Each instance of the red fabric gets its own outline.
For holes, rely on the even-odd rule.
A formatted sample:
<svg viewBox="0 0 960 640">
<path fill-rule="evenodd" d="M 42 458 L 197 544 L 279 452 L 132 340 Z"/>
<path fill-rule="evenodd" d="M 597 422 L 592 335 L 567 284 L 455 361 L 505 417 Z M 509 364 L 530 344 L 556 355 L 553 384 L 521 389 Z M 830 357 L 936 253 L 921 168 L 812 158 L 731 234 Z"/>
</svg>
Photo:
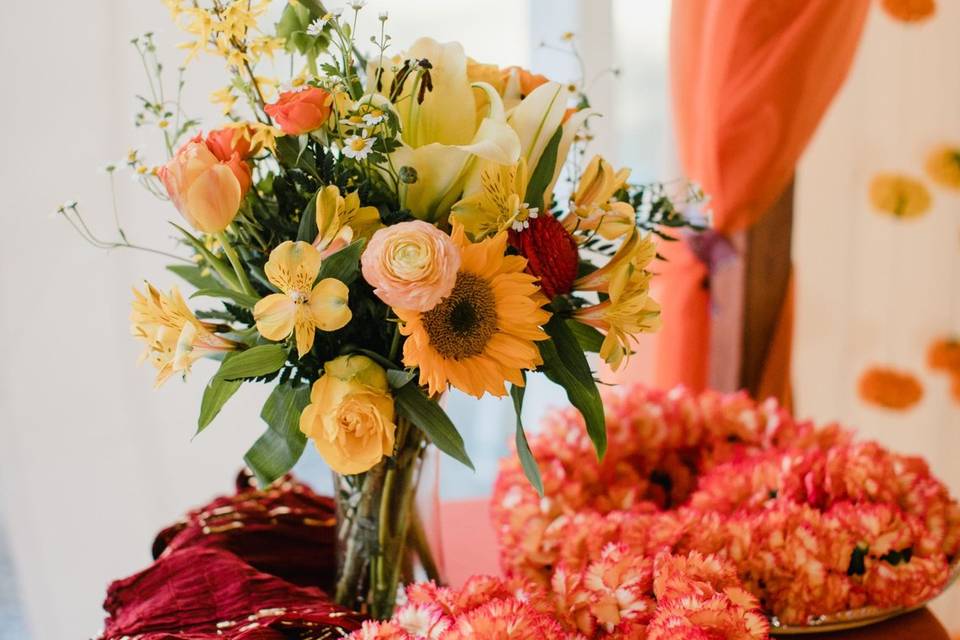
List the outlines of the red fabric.
<svg viewBox="0 0 960 640">
<path fill-rule="evenodd" d="M 251 487 L 246 476 L 241 476 L 236 495 L 220 497 L 187 515 L 184 520 L 160 532 L 154 543 L 155 563 L 142 572 L 111 584 L 104 606 L 109 615 L 102 638 L 108 640 L 136 635 L 143 640 L 194 640 L 210 638 L 232 638 L 251 640 L 307 637 L 332 639 L 358 627 L 360 617 L 333 604 L 321 588 L 332 584 L 335 576 L 335 515 L 333 502 L 290 478 L 261 491 Z"/>
<path fill-rule="evenodd" d="M 770 207 L 789 182 L 799 158 L 850 67 L 869 6 L 867 0 L 674 0 L 671 30 L 671 74 L 674 116 L 679 155 L 686 174 L 701 185 L 710 198 L 716 231 L 726 234 L 749 227 Z M 665 389 L 681 383 L 700 391 L 706 385 L 709 348 L 709 309 L 702 286 L 707 268 L 683 247 L 669 248 L 675 259 L 664 264 L 661 277 L 664 329 L 658 350 L 656 382 Z M 788 361 L 779 363 L 780 368 L 788 367 Z"/>
<path fill-rule="evenodd" d="M 230 496 L 218 497 L 208 504 L 187 514 L 184 520 L 160 532 L 154 542 L 153 551 L 155 558 L 193 547 L 212 547 L 232 552 L 256 569 L 302 586 L 316 586 L 328 591 L 332 588 L 336 570 L 335 561 L 336 518 L 334 501 L 329 497 L 317 495 L 307 486 L 289 478 L 262 491 L 250 486 L 247 476 L 238 477 L 238 492 Z"/>
<path fill-rule="evenodd" d="M 298 632 L 316 634 L 318 626 L 330 628 L 331 638 L 359 627 L 357 616 L 333 604 L 320 589 L 308 587 L 299 587 L 277 578 L 257 571 L 234 554 L 211 548 L 193 547 L 166 555 L 145 570 L 111 585 L 104 607 L 110 615 L 105 626 L 103 639 L 115 639 L 142 634 L 141 640 L 191 639 L 208 638 L 258 639 L 300 637 Z"/>
</svg>

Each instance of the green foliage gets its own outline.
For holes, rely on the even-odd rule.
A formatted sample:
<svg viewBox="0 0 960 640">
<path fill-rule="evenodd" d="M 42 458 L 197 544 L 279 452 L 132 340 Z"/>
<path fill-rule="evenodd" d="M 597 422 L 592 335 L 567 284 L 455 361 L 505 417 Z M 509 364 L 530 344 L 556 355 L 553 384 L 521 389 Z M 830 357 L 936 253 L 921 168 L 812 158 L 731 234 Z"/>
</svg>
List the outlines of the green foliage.
<svg viewBox="0 0 960 640">
<path fill-rule="evenodd" d="M 572 319 L 567 319 L 566 323 L 571 332 L 575 337 L 582 349 L 586 352 L 595 353 L 599 353 L 601 347 L 605 336 L 595 328 Z"/>
<path fill-rule="evenodd" d="M 226 380 L 215 374 L 208 383 L 203 394 L 197 428 L 197 435 L 210 425 L 227 401 L 232 397 L 242 384 L 241 380 Z"/>
<path fill-rule="evenodd" d="M 308 33 L 307 29 L 313 21 L 324 16 L 326 12 L 323 6 L 314 0 L 296 0 L 287 4 L 276 27 L 276 35 L 285 40 L 287 50 L 292 53 L 297 52 L 306 57 L 310 67 L 315 70 L 316 60 L 321 55 L 330 47 L 330 26 L 325 27 L 319 35 L 315 36 Z"/>
<path fill-rule="evenodd" d="M 553 177 L 558 159 L 558 148 L 564 131 L 560 125 L 551 137 L 530 177 L 525 196 L 525 202 L 541 211 L 545 211 L 544 193 Z"/>
<path fill-rule="evenodd" d="M 576 337 L 565 320 L 555 314 L 544 328 L 551 338 L 537 343 L 544 362 L 542 366 L 543 371 L 550 380 L 563 387 L 569 400 L 580 412 L 584 418 L 587 430 L 599 458 L 604 456 L 607 444 L 604 410 L 600 394 L 583 350 Z"/>
<path fill-rule="evenodd" d="M 236 291 L 219 287 L 207 288 L 200 289 L 192 294 L 189 298 L 206 297 L 211 297 L 221 299 L 228 299 L 233 301 L 245 308 L 252 309 L 260 298 L 252 296 Z"/>
<path fill-rule="evenodd" d="M 349 286 L 356 280 L 360 270 L 360 257 L 367 241 L 361 238 L 326 258 L 321 265 L 318 280 L 326 278 L 334 278 Z"/>
<path fill-rule="evenodd" d="M 301 456 L 306 444 L 306 438 L 299 428 L 300 414 L 309 403 L 310 393 L 310 386 L 287 383 L 276 385 L 262 408 L 261 416 L 268 428 L 264 433 L 245 454 L 244 460 L 255 475 L 261 487 L 265 487 L 284 475 L 294 466 Z"/>
<path fill-rule="evenodd" d="M 425 433 L 440 450 L 473 470 L 476 470 L 465 449 L 463 439 L 450 419 L 440 406 L 426 397 L 423 392 L 415 382 L 412 381 L 395 391 L 395 401 L 398 412 L 407 418 L 418 428 Z"/>
<path fill-rule="evenodd" d="M 199 290 L 208 289 L 212 289 L 222 286 L 217 279 L 206 273 L 198 266 L 177 264 L 178 265 L 168 265 L 166 269 L 175 274 Z"/>
<path fill-rule="evenodd" d="M 235 353 L 224 360 L 216 376 L 225 380 L 240 380 L 257 378 L 277 371 L 283 366 L 287 359 L 287 348 L 281 344 L 265 344 L 253 347 L 247 350 Z"/>
<path fill-rule="evenodd" d="M 526 477 L 542 498 L 544 494 L 544 490 L 541 475 L 536 461 L 530 449 L 522 423 L 521 417 L 525 386 L 511 385 L 510 392 L 516 416 L 516 423 L 515 444 L 517 453 Z"/>
</svg>

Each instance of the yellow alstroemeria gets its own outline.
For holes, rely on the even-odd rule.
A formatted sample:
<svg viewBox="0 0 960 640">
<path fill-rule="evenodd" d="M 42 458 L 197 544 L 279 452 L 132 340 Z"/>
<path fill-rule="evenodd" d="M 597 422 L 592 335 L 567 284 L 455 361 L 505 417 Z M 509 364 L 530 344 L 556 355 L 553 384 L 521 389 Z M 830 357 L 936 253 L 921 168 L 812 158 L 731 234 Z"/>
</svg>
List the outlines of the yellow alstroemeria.
<svg viewBox="0 0 960 640">
<path fill-rule="evenodd" d="M 599 355 L 613 370 L 617 370 L 628 357 L 631 352 L 631 340 L 641 333 L 657 331 L 660 326 L 660 307 L 649 295 L 649 283 L 651 276 L 649 272 L 631 269 L 621 269 L 610 283 L 607 299 L 597 304 L 577 310 L 574 314 L 576 320 L 594 327 L 606 334 Z"/>
<path fill-rule="evenodd" d="M 537 217 L 538 211 L 536 207 L 531 208 L 524 200 L 528 182 L 528 174 L 526 162 L 522 158 L 516 166 L 489 164 L 485 166 L 481 174 L 481 191 L 456 203 L 451 210 L 451 222 L 462 224 L 467 233 L 476 241 L 511 228 L 520 231 L 529 225 L 528 219 Z"/>
<path fill-rule="evenodd" d="M 215 325 L 200 321 L 189 308 L 177 288 L 173 287 L 168 296 L 162 293 L 150 284 L 146 282 L 146 292 L 142 293 L 134 288 L 131 317 L 131 334 L 145 341 L 147 346 L 139 361 L 149 360 L 158 371 L 156 385 L 160 386 L 174 373 L 180 371 L 189 372 L 192 364 L 201 357 L 238 349 L 239 345 L 214 333 Z"/>
<path fill-rule="evenodd" d="M 321 189 L 316 196 L 316 219 L 318 234 L 314 244 L 324 257 L 341 249 L 356 239 L 362 238 L 369 239 L 382 225 L 377 207 L 361 207 L 358 193 L 354 191 L 343 197 L 337 185 L 330 185 Z"/>
<path fill-rule="evenodd" d="M 581 176 L 576 190 L 573 195 L 569 212 L 563 219 L 564 226 L 571 232 L 577 230 L 592 231 L 609 240 L 616 240 L 632 232 L 636 226 L 636 213 L 630 203 L 613 200 L 615 194 L 624 188 L 630 173 L 629 169 L 614 171 L 611 165 L 597 154 L 591 160 Z"/>
<path fill-rule="evenodd" d="M 580 291 L 592 291 L 609 292 L 615 279 L 625 273 L 629 274 L 638 271 L 644 271 L 656 255 L 656 247 L 650 233 L 644 234 L 634 228 L 632 233 L 607 263 L 598 269 L 581 277 L 574 282 L 573 289 Z"/>
<path fill-rule="evenodd" d="M 451 206 L 460 197 L 467 174 L 476 157 L 503 165 L 515 165 L 521 152 L 517 134 L 506 124 L 506 114 L 497 90 L 485 82 L 470 83 L 467 72 L 467 59 L 460 43 L 440 43 L 426 37 L 416 41 L 403 57 L 385 61 L 379 72 L 374 63 L 370 71 L 371 91 L 389 96 L 398 70 L 404 59 L 429 61 L 429 70 L 417 66 L 408 74 L 396 93 L 395 107 L 401 126 L 401 146 L 391 154 L 391 164 L 397 168 L 408 167 L 416 171 L 416 182 L 401 185 L 401 206 L 408 209 L 418 218 L 432 222 L 444 220 Z M 473 89 L 487 93 L 485 113 L 479 112 Z M 432 87 L 429 91 L 423 85 L 425 73 L 429 73 Z"/>
<path fill-rule="evenodd" d="M 309 352 L 313 344 L 316 330 L 334 331 L 346 325 L 353 316 L 348 304 L 349 289 L 342 281 L 332 278 L 326 278 L 315 284 L 322 261 L 321 253 L 310 243 L 299 241 L 284 241 L 272 251 L 264 269 L 267 279 L 282 292 L 268 295 L 255 304 L 254 317 L 258 331 L 267 339 L 276 341 L 283 340 L 294 333 L 299 357 Z"/>
</svg>

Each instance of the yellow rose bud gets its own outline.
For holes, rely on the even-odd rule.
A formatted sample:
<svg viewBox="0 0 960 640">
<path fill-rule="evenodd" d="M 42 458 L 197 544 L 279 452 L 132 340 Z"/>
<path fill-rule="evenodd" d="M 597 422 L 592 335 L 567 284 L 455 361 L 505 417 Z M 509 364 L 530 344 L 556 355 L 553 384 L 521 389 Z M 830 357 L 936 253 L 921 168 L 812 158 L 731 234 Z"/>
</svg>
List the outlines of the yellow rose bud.
<svg viewBox="0 0 960 640">
<path fill-rule="evenodd" d="M 338 473 L 348 475 L 363 473 L 377 464 L 386 456 L 392 455 L 395 441 L 394 405 L 384 370 L 368 357 L 359 355 L 340 356 L 325 364 L 325 373 L 314 384 L 311 391 L 311 402 L 300 416 L 300 430 L 312 439 L 319 453 L 331 468 Z"/>
</svg>

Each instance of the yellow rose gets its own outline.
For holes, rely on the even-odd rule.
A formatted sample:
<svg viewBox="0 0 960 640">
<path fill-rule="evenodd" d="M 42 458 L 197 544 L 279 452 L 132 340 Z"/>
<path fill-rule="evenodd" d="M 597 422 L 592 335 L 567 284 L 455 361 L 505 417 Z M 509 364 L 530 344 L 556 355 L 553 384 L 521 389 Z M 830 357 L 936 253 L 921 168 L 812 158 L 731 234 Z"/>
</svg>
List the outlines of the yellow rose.
<svg viewBox="0 0 960 640">
<path fill-rule="evenodd" d="M 311 391 L 311 402 L 300 416 L 300 430 L 312 439 L 319 453 L 331 468 L 338 473 L 348 475 L 363 473 L 377 464 L 386 456 L 392 455 L 395 439 L 394 406 L 384 370 L 368 357 L 359 355 L 340 356 L 325 364 L 325 373 L 314 384 Z"/>
</svg>

